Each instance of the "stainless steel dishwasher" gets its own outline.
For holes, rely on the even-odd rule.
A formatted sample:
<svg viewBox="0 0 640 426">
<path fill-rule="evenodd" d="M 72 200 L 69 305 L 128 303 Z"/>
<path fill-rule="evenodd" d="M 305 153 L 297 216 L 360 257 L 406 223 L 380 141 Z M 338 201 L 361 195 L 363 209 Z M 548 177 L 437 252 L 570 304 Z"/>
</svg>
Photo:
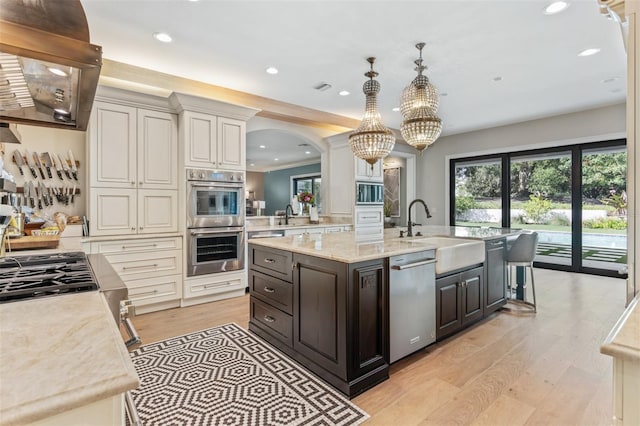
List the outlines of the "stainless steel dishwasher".
<svg viewBox="0 0 640 426">
<path fill-rule="evenodd" d="M 436 341 L 435 249 L 408 254 L 389 257 L 390 319 L 390 363 L 394 362 Z"/>
</svg>

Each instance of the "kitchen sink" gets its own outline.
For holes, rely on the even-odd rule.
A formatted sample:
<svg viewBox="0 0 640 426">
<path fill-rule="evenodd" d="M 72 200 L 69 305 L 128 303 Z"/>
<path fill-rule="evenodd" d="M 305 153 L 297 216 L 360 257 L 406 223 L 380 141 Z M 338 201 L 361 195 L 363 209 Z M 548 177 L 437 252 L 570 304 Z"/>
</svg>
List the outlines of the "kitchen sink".
<svg viewBox="0 0 640 426">
<path fill-rule="evenodd" d="M 438 237 L 414 237 L 412 238 L 405 238 L 396 240 L 409 244 L 416 245 L 427 245 L 436 248 L 436 274 L 441 274 L 485 262 L 485 245 L 483 241 L 458 238 Z"/>
</svg>

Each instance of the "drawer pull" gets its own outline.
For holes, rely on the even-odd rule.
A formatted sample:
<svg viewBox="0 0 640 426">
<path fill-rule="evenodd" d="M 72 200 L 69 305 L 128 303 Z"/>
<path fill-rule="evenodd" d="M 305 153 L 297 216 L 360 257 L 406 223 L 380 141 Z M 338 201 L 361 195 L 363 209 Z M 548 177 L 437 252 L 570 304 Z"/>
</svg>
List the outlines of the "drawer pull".
<svg viewBox="0 0 640 426">
<path fill-rule="evenodd" d="M 378 219 L 378 216 L 363 216 L 360 218 L 365 219 Z"/>
<path fill-rule="evenodd" d="M 275 291 L 275 289 L 268 287 L 265 286 L 263 290 L 268 293 L 274 293 Z"/>
<path fill-rule="evenodd" d="M 153 247 L 157 247 L 157 244 L 153 243 L 154 244 L 149 244 L 131 245 L 123 245 L 122 248 L 124 250 L 131 248 L 138 248 Z M 133 229 L 135 229 L 134 227 Z"/>
<path fill-rule="evenodd" d="M 267 263 L 271 264 L 277 262 L 273 259 L 269 258 L 265 258 L 264 261 L 266 263 Z"/>
<path fill-rule="evenodd" d="M 234 283 L 231 281 L 227 281 L 229 282 L 221 283 L 213 283 L 205 284 L 204 287 L 206 289 L 218 287 L 227 286 L 231 285 Z"/>
<path fill-rule="evenodd" d="M 158 266 L 158 264 L 149 264 L 151 265 L 147 265 L 129 266 L 130 267 L 124 266 L 123 265 L 122 270 L 138 269 L 147 268 L 157 268 Z"/>
<path fill-rule="evenodd" d="M 145 292 L 143 293 L 131 294 L 132 297 L 140 297 L 154 295 L 158 293 L 160 291 L 156 290 L 152 290 L 154 291 Z"/>
<path fill-rule="evenodd" d="M 275 318 L 272 317 L 267 315 L 264 315 L 264 320 L 270 323 L 271 323 L 275 322 Z"/>
</svg>

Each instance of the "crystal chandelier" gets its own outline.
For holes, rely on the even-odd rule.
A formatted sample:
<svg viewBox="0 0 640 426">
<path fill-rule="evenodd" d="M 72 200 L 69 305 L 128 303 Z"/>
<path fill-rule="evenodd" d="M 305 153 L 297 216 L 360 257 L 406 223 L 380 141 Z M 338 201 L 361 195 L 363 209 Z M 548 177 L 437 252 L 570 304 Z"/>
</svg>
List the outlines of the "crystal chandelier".
<svg viewBox="0 0 640 426">
<path fill-rule="evenodd" d="M 401 125 L 401 133 L 406 142 L 413 146 L 421 152 L 435 141 L 439 137 L 442 130 L 442 121 L 436 115 L 439 104 L 438 92 L 423 73 L 426 68 L 423 64 L 422 53 L 425 43 L 418 43 L 416 46 L 420 53 L 419 59 L 415 61 L 416 66 L 415 70 L 419 73 L 408 87 L 404 89 L 401 100 L 401 111 L 404 119 Z"/>
<path fill-rule="evenodd" d="M 371 69 L 364 75 L 370 78 L 363 84 L 363 91 L 366 96 L 366 105 L 363 120 L 359 126 L 349 137 L 350 146 L 355 156 L 364 160 L 371 165 L 372 170 L 375 163 L 389 154 L 395 145 L 395 137 L 392 131 L 383 125 L 380 115 L 377 110 L 377 95 L 380 90 L 380 83 L 373 78 L 379 75 L 373 69 L 373 65 L 375 58 L 371 57 L 366 60 L 370 63 Z"/>
</svg>

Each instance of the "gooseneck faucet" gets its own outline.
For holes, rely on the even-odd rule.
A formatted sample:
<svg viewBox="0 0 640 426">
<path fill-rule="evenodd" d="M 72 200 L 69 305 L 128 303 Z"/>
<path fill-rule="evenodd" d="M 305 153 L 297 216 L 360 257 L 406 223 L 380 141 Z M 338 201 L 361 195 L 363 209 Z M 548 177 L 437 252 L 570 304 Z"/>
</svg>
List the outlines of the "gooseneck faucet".
<svg viewBox="0 0 640 426">
<path fill-rule="evenodd" d="M 288 225 L 289 215 L 289 210 L 291 210 L 291 214 L 292 216 L 294 215 L 293 210 L 293 208 L 291 204 L 288 204 L 285 209 L 285 225 Z"/>
<path fill-rule="evenodd" d="M 412 222 L 411 209 L 413 205 L 417 202 L 421 203 L 424 206 L 427 218 L 431 218 L 432 217 L 426 204 L 422 199 L 415 199 L 409 204 L 408 211 L 408 224 L 407 237 L 411 237 L 413 236 L 412 227 L 414 225 L 420 225 L 415 223 Z M 420 234 L 420 232 L 417 233 Z M 416 235 L 419 236 L 421 235 Z"/>
</svg>

